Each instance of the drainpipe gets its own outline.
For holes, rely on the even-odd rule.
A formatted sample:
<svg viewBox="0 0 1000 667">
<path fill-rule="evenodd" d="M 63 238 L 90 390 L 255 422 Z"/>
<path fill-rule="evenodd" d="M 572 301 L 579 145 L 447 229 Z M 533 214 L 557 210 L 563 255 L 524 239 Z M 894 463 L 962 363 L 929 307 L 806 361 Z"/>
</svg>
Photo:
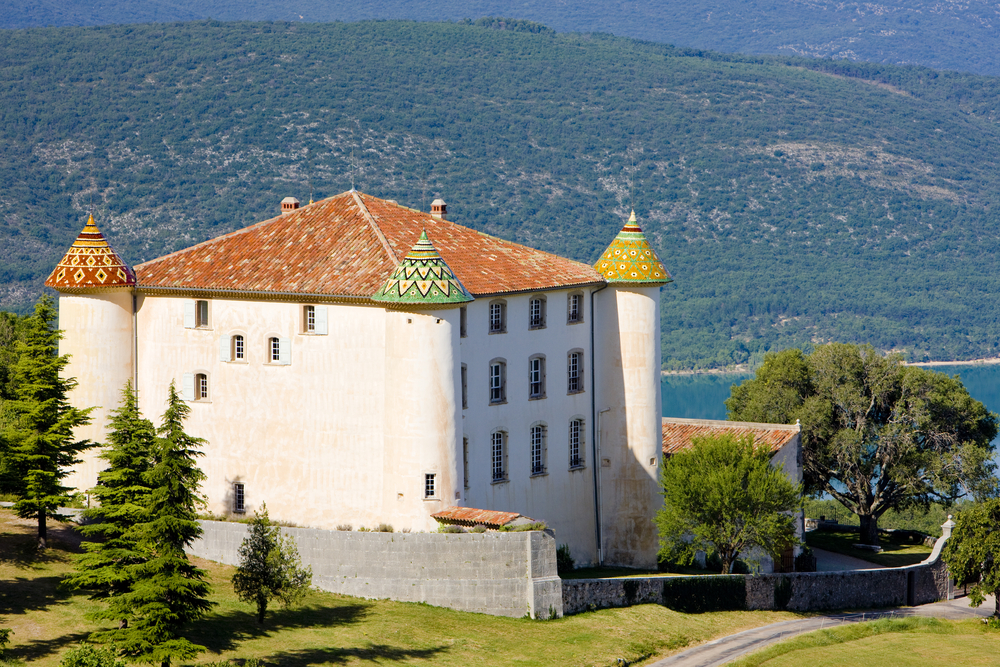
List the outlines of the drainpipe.
<svg viewBox="0 0 1000 667">
<path fill-rule="evenodd" d="M 133 389 L 138 396 L 138 351 L 137 328 L 137 294 L 133 289 L 132 298 L 132 306 L 133 344 Z"/>
<path fill-rule="evenodd" d="M 599 416 L 596 407 L 596 393 L 597 389 L 596 376 L 595 332 L 596 318 L 596 311 L 594 307 L 596 293 L 605 289 L 609 286 L 606 282 L 604 286 L 590 292 L 590 334 L 591 358 L 590 362 L 591 374 L 591 416 L 592 432 L 593 476 L 595 507 L 595 534 L 599 566 L 603 565 L 603 553 L 601 503 L 600 468 L 601 462 L 599 457 L 600 453 L 598 438 L 600 431 L 598 425 Z M 600 414 L 609 411 L 604 409 Z"/>
</svg>

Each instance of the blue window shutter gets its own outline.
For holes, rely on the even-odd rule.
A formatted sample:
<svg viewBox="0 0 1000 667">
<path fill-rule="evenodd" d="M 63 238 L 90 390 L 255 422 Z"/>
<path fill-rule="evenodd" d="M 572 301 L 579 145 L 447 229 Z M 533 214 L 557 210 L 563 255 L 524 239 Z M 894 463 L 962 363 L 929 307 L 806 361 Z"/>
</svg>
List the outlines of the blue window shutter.
<svg viewBox="0 0 1000 667">
<path fill-rule="evenodd" d="M 315 334 L 327 335 L 328 331 L 327 306 L 321 306 L 317 305 L 314 310 L 315 318 Z"/>
<path fill-rule="evenodd" d="M 279 356 L 278 365 L 290 365 L 291 361 L 291 343 L 289 338 L 279 338 Z"/>
<path fill-rule="evenodd" d="M 194 401 L 194 373 L 183 373 L 182 390 L 182 398 L 187 401 Z"/>
<path fill-rule="evenodd" d="M 195 313 L 196 305 L 194 301 L 186 300 L 188 301 L 184 301 L 184 328 L 196 328 L 196 317 Z"/>
<path fill-rule="evenodd" d="M 219 351 L 220 361 L 225 362 L 231 361 L 231 337 L 224 337 L 219 338 Z"/>
</svg>

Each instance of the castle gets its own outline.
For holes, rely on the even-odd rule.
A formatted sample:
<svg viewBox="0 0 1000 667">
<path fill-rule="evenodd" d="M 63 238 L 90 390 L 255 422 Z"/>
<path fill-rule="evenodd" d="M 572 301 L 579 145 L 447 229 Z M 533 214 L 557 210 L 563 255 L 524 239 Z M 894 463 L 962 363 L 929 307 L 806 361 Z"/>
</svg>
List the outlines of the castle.
<svg viewBox="0 0 1000 667">
<path fill-rule="evenodd" d="M 133 267 L 126 265 L 91 219 L 45 284 L 59 291 L 60 353 L 71 355 L 67 374 L 79 379 L 70 401 L 80 407 L 98 406 L 80 436 L 104 443 L 108 414 L 118 406 L 125 381 L 133 380 L 144 415 L 157 420 L 173 381 L 192 408 L 186 431 L 208 441 L 200 464 L 207 477 L 202 487 L 213 513 L 249 513 L 265 501 L 272 518 L 318 528 L 390 524 L 397 530 L 437 530 L 433 514 L 456 507 L 515 512 L 547 522 L 578 563 L 654 566 L 658 539 L 651 519 L 661 503 L 657 480 L 662 451 L 659 289 L 671 279 L 637 224 L 634 214 L 593 267 L 487 235 L 448 221 L 445 203 L 436 199 L 429 214 L 352 190 L 305 206 L 286 197 L 280 216 Z M 93 488 L 103 461 L 92 451 L 68 481 L 79 490 Z"/>
</svg>

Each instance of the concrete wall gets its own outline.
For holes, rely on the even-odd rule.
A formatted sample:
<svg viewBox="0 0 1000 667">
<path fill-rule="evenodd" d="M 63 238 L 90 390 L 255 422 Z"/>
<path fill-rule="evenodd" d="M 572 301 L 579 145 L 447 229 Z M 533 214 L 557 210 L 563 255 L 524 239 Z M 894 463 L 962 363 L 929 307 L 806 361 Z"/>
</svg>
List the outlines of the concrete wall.
<svg viewBox="0 0 1000 667">
<path fill-rule="evenodd" d="M 746 607 L 752 609 L 807 611 L 880 608 L 918 605 L 946 599 L 948 595 L 948 572 L 942 560 L 900 568 L 831 572 L 746 575 Z M 563 610 L 567 615 L 600 608 L 623 607 L 638 604 L 664 604 L 663 580 L 677 577 L 646 577 L 625 579 L 563 580 Z M 721 575 L 704 575 L 685 579 L 708 579 Z"/>
<path fill-rule="evenodd" d="M 314 585 L 323 590 L 365 598 L 428 603 L 458 610 L 514 617 L 548 618 L 562 616 L 561 581 L 557 575 L 555 539 L 542 532 L 441 534 L 437 533 L 369 533 L 292 528 L 284 528 L 284 533 L 295 539 L 303 564 L 312 565 Z M 247 532 L 246 524 L 202 521 L 203 535 L 188 551 L 193 555 L 232 565 L 238 564 L 238 550 Z"/>
</svg>

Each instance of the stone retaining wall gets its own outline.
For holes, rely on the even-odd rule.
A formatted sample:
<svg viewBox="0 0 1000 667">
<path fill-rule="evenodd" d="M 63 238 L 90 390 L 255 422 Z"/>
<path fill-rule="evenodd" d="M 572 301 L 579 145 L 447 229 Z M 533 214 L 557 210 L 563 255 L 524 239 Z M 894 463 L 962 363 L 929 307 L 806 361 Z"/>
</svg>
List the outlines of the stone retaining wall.
<svg viewBox="0 0 1000 667">
<path fill-rule="evenodd" d="M 497 532 L 452 534 L 424 533 L 370 533 L 293 528 L 283 528 L 283 533 L 295 539 L 303 564 L 312 566 L 314 585 L 323 590 L 365 598 L 420 602 L 461 610 L 504 616 L 541 618 L 562 617 L 563 596 L 556 568 L 556 547 L 554 537 L 539 531 L 501 533 Z M 188 551 L 193 555 L 232 565 L 238 564 L 238 550 L 247 530 L 247 524 L 202 521 L 203 535 Z"/>
</svg>

